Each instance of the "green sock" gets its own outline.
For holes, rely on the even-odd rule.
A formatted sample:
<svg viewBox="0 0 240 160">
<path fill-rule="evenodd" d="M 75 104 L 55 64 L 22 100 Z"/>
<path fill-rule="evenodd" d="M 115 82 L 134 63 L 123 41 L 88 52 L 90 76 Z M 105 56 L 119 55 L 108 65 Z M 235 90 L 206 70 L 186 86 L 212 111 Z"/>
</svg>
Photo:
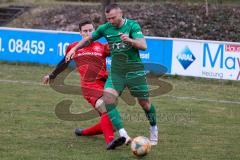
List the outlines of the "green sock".
<svg viewBox="0 0 240 160">
<path fill-rule="evenodd" d="M 151 126 L 155 126 L 156 124 L 156 113 L 155 108 L 153 104 L 152 103 L 149 111 L 145 110 L 144 109 L 147 119 L 148 117 L 149 122 Z"/>
<path fill-rule="evenodd" d="M 114 127 L 118 130 L 122 129 L 123 127 L 123 126 L 122 122 L 121 117 L 117 109 L 116 110 L 116 105 L 114 104 L 110 104 L 106 105 L 106 108 L 108 112 L 109 117 Z"/>
</svg>

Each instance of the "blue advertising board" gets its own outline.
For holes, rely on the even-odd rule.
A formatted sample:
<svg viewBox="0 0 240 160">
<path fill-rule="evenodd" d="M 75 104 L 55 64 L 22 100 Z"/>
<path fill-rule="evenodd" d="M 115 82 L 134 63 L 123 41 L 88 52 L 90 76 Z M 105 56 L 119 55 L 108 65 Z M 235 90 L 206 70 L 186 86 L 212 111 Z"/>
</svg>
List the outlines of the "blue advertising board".
<svg viewBox="0 0 240 160">
<path fill-rule="evenodd" d="M 82 37 L 76 32 L 49 31 L 49 30 L 24 29 L 12 28 L 8 28 L 0 27 L 0 61 L 19 62 L 27 62 L 43 64 L 56 65 L 64 56 L 65 51 L 68 45 L 73 42 L 81 40 Z M 140 57 L 144 63 L 149 63 L 160 64 L 167 68 L 167 72 L 170 73 L 171 71 L 171 64 L 172 40 L 162 39 L 151 37 L 146 37 L 147 41 L 148 49 L 140 52 Z M 111 61 L 108 57 L 107 62 L 109 68 L 109 66 Z M 105 39 L 100 39 L 100 42 L 106 42 Z"/>
<path fill-rule="evenodd" d="M 146 37 L 147 45 L 147 50 L 143 51 L 140 51 L 140 56 L 144 64 L 146 69 L 156 73 L 165 73 L 175 75 L 191 76 L 200 77 L 220 79 L 239 80 L 240 78 L 240 53 L 240 43 L 232 42 L 207 41 L 203 40 L 182 39 L 172 38 Z M 43 64 L 56 65 L 64 57 L 65 51 L 68 45 L 73 42 L 78 41 L 82 38 L 79 33 L 75 32 L 52 31 L 48 30 L 26 29 L 12 28 L 0 27 L 0 61 L 17 62 L 26 62 Z M 107 68 L 109 68 L 111 64 L 111 58 L 107 58 Z M 98 41 L 104 43 L 107 41 L 103 38 Z"/>
</svg>

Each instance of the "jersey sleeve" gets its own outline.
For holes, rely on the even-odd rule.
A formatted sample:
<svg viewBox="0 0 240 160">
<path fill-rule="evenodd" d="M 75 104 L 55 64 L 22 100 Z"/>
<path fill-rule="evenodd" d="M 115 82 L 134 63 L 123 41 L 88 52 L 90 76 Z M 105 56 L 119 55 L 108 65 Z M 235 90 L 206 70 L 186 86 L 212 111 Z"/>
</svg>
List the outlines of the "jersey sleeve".
<svg viewBox="0 0 240 160">
<path fill-rule="evenodd" d="M 103 26 L 105 25 L 101 25 L 92 33 L 92 37 L 93 41 L 94 41 L 102 37 L 103 37 L 103 32 L 105 27 Z"/>
<path fill-rule="evenodd" d="M 104 44 L 104 53 L 105 57 L 110 56 L 110 49 L 108 44 Z"/>
<path fill-rule="evenodd" d="M 141 29 L 140 25 L 136 22 L 137 23 L 134 23 L 131 29 L 131 37 L 134 39 L 140 38 L 144 38 L 144 36 L 141 30 Z"/>
<path fill-rule="evenodd" d="M 55 79 L 57 75 L 58 75 L 65 70 L 68 66 L 70 62 L 71 61 L 66 62 L 65 59 L 65 57 L 57 64 L 57 65 L 53 71 L 49 74 L 50 79 Z M 75 44 L 70 44 L 65 51 L 65 56 L 66 56 L 71 49 L 74 45 Z M 76 41 L 75 46 L 77 43 Z"/>
<path fill-rule="evenodd" d="M 68 45 L 67 49 L 65 51 L 65 57 L 67 54 L 78 42 L 74 42 L 74 43 Z"/>
<path fill-rule="evenodd" d="M 72 48 L 71 45 L 68 45 L 68 46 L 65 52 L 65 57 L 71 49 Z"/>
</svg>

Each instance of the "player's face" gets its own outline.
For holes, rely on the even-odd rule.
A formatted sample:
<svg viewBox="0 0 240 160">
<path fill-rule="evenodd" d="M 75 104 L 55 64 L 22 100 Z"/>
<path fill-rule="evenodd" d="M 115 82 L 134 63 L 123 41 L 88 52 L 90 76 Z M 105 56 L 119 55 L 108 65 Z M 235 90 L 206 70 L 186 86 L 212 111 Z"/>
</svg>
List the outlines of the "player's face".
<svg viewBox="0 0 240 160">
<path fill-rule="evenodd" d="M 113 25 L 113 26 L 118 27 L 121 25 L 122 17 L 122 11 L 119 9 L 112 9 L 109 13 L 105 13 L 107 21 Z"/>
<path fill-rule="evenodd" d="M 85 25 L 84 25 L 81 27 L 80 34 L 84 37 L 90 36 L 94 30 L 94 28 L 92 24 L 87 24 Z"/>
</svg>

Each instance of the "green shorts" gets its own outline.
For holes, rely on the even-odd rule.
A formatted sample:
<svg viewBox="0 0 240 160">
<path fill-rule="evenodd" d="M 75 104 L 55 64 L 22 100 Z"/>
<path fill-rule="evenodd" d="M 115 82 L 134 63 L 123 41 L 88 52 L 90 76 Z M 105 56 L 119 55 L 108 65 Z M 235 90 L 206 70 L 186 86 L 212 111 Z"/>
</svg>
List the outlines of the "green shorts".
<svg viewBox="0 0 240 160">
<path fill-rule="evenodd" d="M 127 87 L 132 95 L 135 97 L 142 99 L 145 99 L 149 97 L 149 88 L 147 84 L 146 73 L 145 71 L 137 71 L 133 72 L 128 72 L 127 74 L 123 74 L 111 72 L 110 73 L 104 87 L 105 89 L 107 88 L 111 88 L 117 90 L 121 96 L 122 91 Z"/>
</svg>

